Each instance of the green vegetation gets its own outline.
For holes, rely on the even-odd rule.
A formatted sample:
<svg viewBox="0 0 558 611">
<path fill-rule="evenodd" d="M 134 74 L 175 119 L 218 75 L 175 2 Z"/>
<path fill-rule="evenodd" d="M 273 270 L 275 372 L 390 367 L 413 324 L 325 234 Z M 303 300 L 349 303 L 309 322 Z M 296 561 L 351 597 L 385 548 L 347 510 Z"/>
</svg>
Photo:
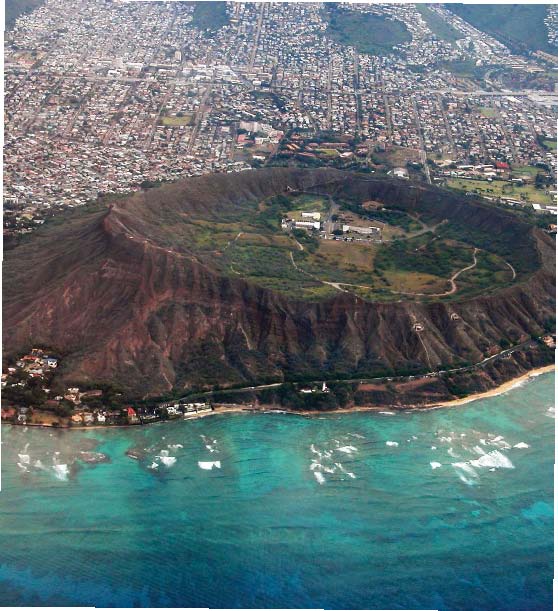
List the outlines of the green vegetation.
<svg viewBox="0 0 558 611">
<path fill-rule="evenodd" d="M 368 210 L 362 207 L 359 203 L 352 201 L 345 200 L 340 202 L 342 208 L 350 211 L 368 219 L 378 221 L 402 229 L 406 232 L 411 233 L 418 231 L 422 228 L 421 224 L 404 212 L 396 209 Z"/>
<path fill-rule="evenodd" d="M 292 198 L 292 206 L 293 210 L 305 211 L 308 212 L 312 211 L 323 212 L 327 210 L 327 202 L 324 197 L 308 194 L 302 194 Z"/>
<path fill-rule="evenodd" d="M 458 77 L 482 80 L 487 67 L 478 67 L 473 60 L 456 60 L 452 61 L 445 61 L 440 64 L 443 68 L 449 71 Z"/>
<path fill-rule="evenodd" d="M 505 232 L 498 234 L 489 230 L 483 231 L 478 228 L 472 228 L 471 226 L 450 221 L 442 226 L 438 234 L 441 238 L 453 240 L 473 246 L 473 245 L 489 253 L 497 255 L 505 262 L 512 264 L 518 275 L 524 272 L 528 272 L 532 271 L 536 263 L 528 258 L 518 249 L 514 240 L 510 239 L 510 235 Z M 494 261 L 487 261 L 487 265 L 494 263 Z M 482 265 L 482 256 L 479 259 Z"/>
<path fill-rule="evenodd" d="M 224 201 L 218 209 L 191 209 L 187 213 L 177 213 L 162 202 L 150 220 L 152 233 L 160 243 L 194 258 L 220 273 L 235 278 L 243 278 L 256 285 L 310 301 L 326 299 L 343 291 L 349 291 L 368 300 L 385 301 L 396 299 L 414 299 L 413 293 L 436 296 L 452 289 L 449 280 L 455 272 L 473 263 L 472 247 L 477 246 L 512 263 L 519 273 L 523 269 L 510 258 L 514 240 L 500 245 L 498 236 L 488 235 L 460 225 L 451 226 L 451 231 L 435 217 L 429 218 L 427 212 L 411 217 L 406 211 L 396 208 L 382 209 L 372 200 L 363 203 L 349 196 L 331 201 L 325 196 L 308 193 L 284 193 L 261 200 Z M 339 206 L 339 212 L 335 211 L 336 220 L 359 225 L 382 224 L 384 243 L 374 243 L 349 239 L 343 234 L 327 240 L 320 237 L 319 232 L 302 228 L 286 231 L 281 228 L 281 219 L 305 211 L 320 211 L 324 217 L 329 214 L 331 205 Z M 461 297 L 464 291 L 473 292 L 486 284 L 488 276 L 480 273 L 483 266 L 487 272 L 501 273 L 495 284 L 509 281 L 511 274 L 505 262 L 488 260 L 486 265 L 480 264 L 476 274 L 459 282 L 455 297 Z"/>
<path fill-rule="evenodd" d="M 436 238 L 431 232 L 408 240 L 396 240 L 391 244 L 383 246 L 377 253 L 375 267 L 380 272 L 391 270 L 415 272 L 448 279 L 457 271 L 472 263 L 472 252 L 470 247 L 463 244 Z"/>
<path fill-rule="evenodd" d="M 540 143 L 545 149 L 552 152 L 556 152 L 557 148 L 557 141 L 554 139 L 547 139 L 543 138 Z"/>
<path fill-rule="evenodd" d="M 547 36 L 548 30 L 544 20 L 547 14 L 549 5 L 539 4 L 446 4 L 445 7 L 484 32 L 486 32 L 511 48 L 515 52 L 524 52 L 540 50 L 553 54 L 558 52 L 557 48 L 549 44 Z"/>
<path fill-rule="evenodd" d="M 480 114 L 484 117 L 491 118 L 495 118 L 498 114 L 495 108 L 489 107 L 480 107 L 479 110 Z"/>
<path fill-rule="evenodd" d="M 553 198 L 543 190 L 539 189 L 533 184 L 519 186 L 506 181 L 494 181 L 490 182 L 479 180 L 473 180 L 456 178 L 447 180 L 447 186 L 458 191 L 475 193 L 483 196 L 495 198 L 506 198 L 529 203 L 533 203 L 553 205 Z"/>
<path fill-rule="evenodd" d="M 193 124 L 193 116 L 190 114 L 180 116 L 165 116 L 160 119 L 160 124 L 171 127 L 187 126 Z"/>
<path fill-rule="evenodd" d="M 222 1 L 217 1 L 209 0 L 207 1 L 199 1 L 194 3 L 195 8 L 193 14 L 192 25 L 209 33 L 213 33 L 230 22 L 226 10 L 226 2 Z"/>
<path fill-rule="evenodd" d="M 22 15 L 29 13 L 38 8 L 44 3 L 44 0 L 6 0 L 5 5 L 5 29 L 10 30 L 13 26 L 17 18 Z"/>
<path fill-rule="evenodd" d="M 461 292 L 486 292 L 486 290 L 505 285 L 512 279 L 513 275 L 512 271 L 502 258 L 497 255 L 483 251 L 477 251 L 477 266 L 473 269 L 467 271 L 460 275 L 458 281 Z"/>
<path fill-rule="evenodd" d="M 428 26 L 439 39 L 452 43 L 459 39 L 465 37 L 456 30 L 437 14 L 428 8 L 428 4 L 416 4 L 415 6 Z"/>
<path fill-rule="evenodd" d="M 330 37 L 342 44 L 355 47 L 359 52 L 381 56 L 387 55 L 394 52 L 393 47 L 400 44 L 411 41 L 412 37 L 402 21 L 388 19 L 384 16 L 339 8 L 336 2 L 326 5 L 329 21 L 327 32 Z"/>
</svg>

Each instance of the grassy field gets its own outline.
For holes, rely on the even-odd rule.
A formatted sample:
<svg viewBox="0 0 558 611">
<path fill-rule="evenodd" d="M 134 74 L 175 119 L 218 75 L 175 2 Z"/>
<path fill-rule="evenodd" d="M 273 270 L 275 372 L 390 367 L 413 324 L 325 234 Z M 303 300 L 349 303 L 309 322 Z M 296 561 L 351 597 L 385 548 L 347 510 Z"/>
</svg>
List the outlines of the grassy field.
<svg viewBox="0 0 558 611">
<path fill-rule="evenodd" d="M 189 114 L 182 117 L 174 116 L 165 116 L 161 118 L 160 123 L 165 126 L 174 127 L 184 126 L 188 126 L 193 124 L 193 115 Z"/>
<path fill-rule="evenodd" d="M 332 38 L 342 44 L 355 47 L 359 52 L 382 56 L 393 53 L 393 46 L 411 41 L 411 35 L 403 23 L 397 20 L 389 20 L 383 16 L 370 13 L 363 13 L 356 11 L 340 9 L 332 4 L 326 7 L 329 19 L 327 34 Z"/>
<path fill-rule="evenodd" d="M 496 109 L 489 107 L 480 107 L 479 110 L 480 114 L 484 117 L 489 118 L 493 118 L 497 116 L 498 114 Z"/>
<path fill-rule="evenodd" d="M 545 139 L 543 142 L 543 146 L 549 150 L 555 152 L 556 152 L 557 148 L 557 141 L 554 139 Z"/>
<path fill-rule="evenodd" d="M 328 204 L 327 200 L 323 197 L 309 194 L 302 194 L 292 198 L 293 207 L 291 208 L 294 210 L 304 211 L 308 212 L 313 211 L 324 212 L 327 210 Z"/>
<path fill-rule="evenodd" d="M 328 282 L 345 282 L 351 284 L 371 284 L 371 275 L 374 269 L 374 260 L 378 247 L 374 245 L 345 242 L 341 240 L 320 240 L 318 249 L 313 253 L 299 251 L 295 253 L 295 259 L 299 267 L 319 279 Z"/>
<path fill-rule="evenodd" d="M 459 39 L 465 37 L 456 30 L 437 14 L 428 8 L 428 4 L 416 4 L 415 6 L 430 29 L 439 39 L 452 43 Z"/>
<path fill-rule="evenodd" d="M 450 286 L 448 280 L 436 275 L 418 272 L 410 272 L 391 269 L 385 273 L 385 278 L 387 279 L 390 289 L 397 292 L 408 293 L 442 293 L 448 290 Z"/>
<path fill-rule="evenodd" d="M 469 180 L 456 178 L 447 180 L 447 186 L 453 189 L 465 192 L 473 192 L 483 196 L 492 197 L 496 198 L 501 197 L 515 199 L 519 201 L 524 197 L 524 201 L 528 203 L 549 204 L 553 204 L 553 199 L 551 195 L 545 194 L 544 190 L 536 189 L 534 185 L 515 186 L 510 183 L 502 181 L 497 181 L 489 182 L 477 180 Z"/>
<path fill-rule="evenodd" d="M 517 165 L 518 166 L 513 166 L 512 171 L 512 176 L 516 177 L 528 175 L 528 176 L 535 177 L 539 173 L 544 173 L 544 171 L 540 168 L 528 165 L 521 166 Z"/>
</svg>

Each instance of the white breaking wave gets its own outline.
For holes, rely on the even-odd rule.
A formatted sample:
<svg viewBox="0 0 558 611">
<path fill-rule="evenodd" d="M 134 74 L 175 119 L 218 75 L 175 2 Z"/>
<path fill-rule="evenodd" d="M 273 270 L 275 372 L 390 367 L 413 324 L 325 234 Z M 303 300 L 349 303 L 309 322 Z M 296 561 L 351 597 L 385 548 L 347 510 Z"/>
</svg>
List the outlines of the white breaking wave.
<svg viewBox="0 0 558 611">
<path fill-rule="evenodd" d="M 454 452 L 454 451 L 452 447 L 450 447 L 447 451 L 448 455 L 449 455 L 453 458 L 461 458 L 459 457 L 461 456 Z"/>
<path fill-rule="evenodd" d="M 207 470 L 211 470 L 215 467 L 220 469 L 221 467 L 221 461 L 198 461 L 198 466 L 202 469 Z"/>
<path fill-rule="evenodd" d="M 395 413 L 390 411 L 379 411 L 378 413 L 383 415 L 387 415 L 391 416 L 395 415 Z"/>
<path fill-rule="evenodd" d="M 335 465 L 335 467 L 339 469 L 340 471 L 348 476 L 353 479 L 357 478 L 356 477 L 356 475 L 352 472 L 347 471 L 343 466 L 341 463 L 336 462 Z"/>
<path fill-rule="evenodd" d="M 499 436 L 494 437 L 489 440 L 488 443 L 490 445 L 496 446 L 502 449 L 510 449 L 511 445 L 506 442 L 503 436 L 499 435 Z"/>
<path fill-rule="evenodd" d="M 54 473 L 55 477 L 61 481 L 67 481 L 69 473 L 69 469 L 67 464 L 56 464 L 52 466 Z"/>
<path fill-rule="evenodd" d="M 452 465 L 456 471 L 460 479 L 466 484 L 470 486 L 475 484 L 477 479 L 478 479 L 478 475 L 474 469 L 469 463 L 465 462 L 460 462 L 456 463 L 452 463 Z"/>
<path fill-rule="evenodd" d="M 30 464 L 30 456 L 27 454 L 18 454 L 19 461 L 23 464 Z"/>
<path fill-rule="evenodd" d="M 352 446 L 349 445 L 347 446 L 338 447 L 337 450 L 344 453 L 351 454 L 358 451 L 356 447 Z"/>
<path fill-rule="evenodd" d="M 392 447 L 396 447 L 400 444 L 398 442 L 394 441 L 386 441 L 386 446 Z"/>
<path fill-rule="evenodd" d="M 470 464 L 477 467 L 487 467 L 513 469 L 514 467 L 513 463 L 503 454 L 499 450 L 494 450 L 476 459 L 471 461 L 470 460 Z"/>
<path fill-rule="evenodd" d="M 326 481 L 324 476 L 321 472 L 317 471 L 314 471 L 314 475 L 319 484 L 323 484 Z"/>
<path fill-rule="evenodd" d="M 430 462 L 431 467 L 433 470 L 441 467 L 442 466 L 441 463 L 435 461 L 431 461 L 433 462 Z"/>
<path fill-rule="evenodd" d="M 168 444 L 167 448 L 174 450 L 181 448 L 183 448 L 183 445 L 178 443 L 179 444 Z"/>
<path fill-rule="evenodd" d="M 530 447 L 529 445 L 524 442 L 519 442 L 512 447 L 520 449 L 526 449 Z"/>
<path fill-rule="evenodd" d="M 147 468 L 152 469 L 157 469 L 159 467 L 158 463 L 154 462 L 152 462 L 152 464 Z"/>
<path fill-rule="evenodd" d="M 176 458 L 171 456 L 164 456 L 162 455 L 157 457 L 161 460 L 161 463 L 168 467 L 170 467 L 176 463 Z"/>
</svg>

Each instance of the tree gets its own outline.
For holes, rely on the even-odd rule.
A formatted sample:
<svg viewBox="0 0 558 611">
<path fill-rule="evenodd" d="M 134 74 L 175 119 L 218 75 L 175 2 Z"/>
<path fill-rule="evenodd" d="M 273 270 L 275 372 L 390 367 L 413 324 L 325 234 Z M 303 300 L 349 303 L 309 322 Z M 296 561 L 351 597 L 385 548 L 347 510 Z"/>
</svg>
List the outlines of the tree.
<svg viewBox="0 0 558 611">
<path fill-rule="evenodd" d="M 62 399 L 59 404 L 54 410 L 57 415 L 63 417 L 68 417 L 73 413 L 74 409 L 74 404 L 70 400 Z"/>
</svg>

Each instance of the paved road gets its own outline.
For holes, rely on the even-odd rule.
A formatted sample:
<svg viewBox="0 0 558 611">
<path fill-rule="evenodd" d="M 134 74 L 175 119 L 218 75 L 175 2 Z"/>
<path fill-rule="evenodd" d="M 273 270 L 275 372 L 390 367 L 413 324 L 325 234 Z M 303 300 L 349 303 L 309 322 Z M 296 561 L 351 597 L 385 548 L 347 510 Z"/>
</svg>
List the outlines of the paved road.
<svg viewBox="0 0 558 611">
<path fill-rule="evenodd" d="M 438 377 L 447 373 L 460 373 L 474 370 L 485 367 L 489 363 L 497 359 L 504 358 L 519 350 L 532 346 L 535 342 L 531 339 L 504 350 L 477 363 L 469 366 L 441 370 L 413 376 L 401 376 L 366 378 L 357 379 L 353 378 L 345 378 L 325 381 L 329 383 L 369 383 L 380 382 L 405 381 L 415 379 L 424 379 Z M 289 381 L 255 386 L 250 386 L 234 389 L 225 389 L 218 391 L 210 391 L 184 397 L 178 400 L 185 402 L 191 400 L 195 397 L 208 396 L 222 392 L 231 393 L 241 393 L 252 390 L 257 390 L 277 387 Z M 307 382 L 304 385 L 311 385 L 322 384 L 324 379 Z"/>
</svg>

